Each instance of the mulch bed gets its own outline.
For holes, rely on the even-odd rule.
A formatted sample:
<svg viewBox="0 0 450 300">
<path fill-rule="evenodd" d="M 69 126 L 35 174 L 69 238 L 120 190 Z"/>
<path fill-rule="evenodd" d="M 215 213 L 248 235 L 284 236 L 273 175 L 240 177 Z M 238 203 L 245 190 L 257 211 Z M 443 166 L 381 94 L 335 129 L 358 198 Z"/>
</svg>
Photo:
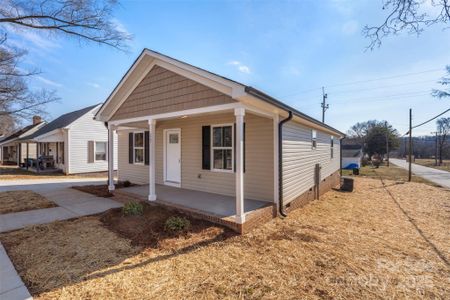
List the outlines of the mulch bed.
<svg viewBox="0 0 450 300">
<path fill-rule="evenodd" d="M 96 196 L 101 197 L 113 197 L 114 195 L 115 194 L 109 192 L 107 183 L 106 185 L 92 185 L 76 186 L 72 186 L 72 188 L 83 192 L 89 193 Z M 115 188 L 118 189 L 123 188 L 125 187 L 123 182 L 119 182 L 115 184 Z M 136 185 L 131 183 L 131 184 L 126 187 L 128 187 L 135 186 Z"/>
<path fill-rule="evenodd" d="M 206 241 L 210 242 L 211 240 L 220 241 L 235 235 L 235 233 L 227 228 L 212 223 L 204 220 L 193 218 L 176 210 L 166 208 L 160 205 L 151 205 L 143 202 L 144 210 L 142 215 L 137 215 L 125 216 L 120 208 L 110 210 L 104 213 L 100 219 L 106 227 L 115 232 L 121 236 L 131 240 L 132 245 L 141 246 L 166 250 L 177 250 L 194 245 L 199 245 L 202 241 Z M 179 232 L 171 232 L 165 230 L 165 223 L 168 218 L 174 216 L 185 218 L 190 221 L 190 229 Z"/>
</svg>

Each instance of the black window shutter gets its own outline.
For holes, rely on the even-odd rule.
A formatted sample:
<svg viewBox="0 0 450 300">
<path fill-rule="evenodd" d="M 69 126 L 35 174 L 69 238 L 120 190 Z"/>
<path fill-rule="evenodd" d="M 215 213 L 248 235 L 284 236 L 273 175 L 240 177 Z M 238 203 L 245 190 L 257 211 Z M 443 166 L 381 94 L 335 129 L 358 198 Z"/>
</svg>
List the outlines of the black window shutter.
<svg viewBox="0 0 450 300">
<path fill-rule="evenodd" d="M 145 131 L 144 136 L 144 151 L 145 161 L 145 165 L 149 165 L 149 131 Z"/>
<path fill-rule="evenodd" d="M 129 163 L 132 164 L 134 163 L 133 158 L 133 139 L 134 137 L 132 132 L 130 133 L 129 134 Z"/>
<path fill-rule="evenodd" d="M 210 170 L 211 168 L 211 126 L 202 126 L 202 169 L 206 170 Z"/>
<path fill-rule="evenodd" d="M 246 149 L 246 124 L 244 121 L 243 126 L 243 160 L 244 164 L 243 169 L 245 173 L 246 170 L 246 153 L 245 155 Z M 236 172 L 236 122 L 234 125 L 234 150 L 233 148 L 234 154 L 234 172 Z"/>
</svg>

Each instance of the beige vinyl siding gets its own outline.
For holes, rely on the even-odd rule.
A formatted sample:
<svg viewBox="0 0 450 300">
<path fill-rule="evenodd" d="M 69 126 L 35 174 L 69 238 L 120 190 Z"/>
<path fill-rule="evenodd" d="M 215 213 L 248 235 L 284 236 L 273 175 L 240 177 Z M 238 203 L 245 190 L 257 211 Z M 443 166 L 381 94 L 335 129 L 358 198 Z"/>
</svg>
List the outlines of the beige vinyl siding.
<svg viewBox="0 0 450 300">
<path fill-rule="evenodd" d="M 111 120 L 116 120 L 170 112 L 216 105 L 236 102 L 231 97 L 203 85 L 197 82 L 155 65 L 145 77 L 137 86 L 115 113 Z"/>
<path fill-rule="evenodd" d="M 317 130 L 317 148 L 312 150 L 311 133 L 311 129 L 292 121 L 285 124 L 283 128 L 283 195 L 284 203 L 288 203 L 314 186 L 314 172 L 315 164 L 319 163 L 321 166 L 321 179 L 323 179 L 339 169 L 340 165 L 340 142 L 338 136 L 334 136 L 334 155 L 332 160 L 330 147 L 331 139 L 331 135 Z"/>
<path fill-rule="evenodd" d="M 103 161 L 94 161 L 93 163 L 89 163 L 88 154 L 89 154 L 88 147 L 89 141 L 108 142 L 108 131 L 103 122 L 97 121 L 93 119 L 98 108 L 95 108 L 78 119 L 69 125 L 69 141 L 68 148 L 69 146 L 70 174 L 108 171 L 108 164 L 107 160 Z M 117 153 L 117 137 L 115 137 L 114 153 Z M 115 155 L 114 165 L 117 169 L 117 155 Z"/>
<path fill-rule="evenodd" d="M 164 184 L 163 155 L 163 141 L 164 129 L 181 128 L 181 152 L 182 158 L 181 173 L 182 187 L 190 189 L 233 196 L 235 195 L 235 173 L 218 172 L 202 169 L 202 126 L 229 123 L 233 124 L 235 120 L 233 113 L 228 113 L 174 120 L 157 122 L 156 127 L 156 183 Z M 246 171 L 244 177 L 244 191 L 246 199 L 253 199 L 269 201 L 273 201 L 273 120 L 253 115 L 248 113 L 245 117 L 246 129 Z M 148 184 L 148 166 L 128 164 L 128 136 L 129 130 L 119 132 L 119 179 L 141 184 Z"/>
</svg>

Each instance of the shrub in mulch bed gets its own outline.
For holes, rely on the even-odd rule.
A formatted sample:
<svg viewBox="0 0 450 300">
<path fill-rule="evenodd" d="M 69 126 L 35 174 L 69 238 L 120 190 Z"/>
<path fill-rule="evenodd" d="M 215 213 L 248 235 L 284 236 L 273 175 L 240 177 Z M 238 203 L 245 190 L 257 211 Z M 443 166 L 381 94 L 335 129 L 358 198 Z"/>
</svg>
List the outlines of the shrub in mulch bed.
<svg viewBox="0 0 450 300">
<path fill-rule="evenodd" d="M 142 203 L 143 207 L 143 212 L 139 215 L 125 215 L 121 208 L 112 209 L 104 213 L 100 219 L 106 227 L 120 235 L 131 240 L 132 245 L 164 250 L 175 250 L 185 249 L 190 246 L 200 246 L 203 242 L 222 241 L 237 234 L 229 229 L 204 220 L 197 219 L 178 211 L 154 204 Z M 180 230 L 168 230 L 166 223 L 169 220 L 183 220 L 187 221 L 189 225 Z"/>
</svg>

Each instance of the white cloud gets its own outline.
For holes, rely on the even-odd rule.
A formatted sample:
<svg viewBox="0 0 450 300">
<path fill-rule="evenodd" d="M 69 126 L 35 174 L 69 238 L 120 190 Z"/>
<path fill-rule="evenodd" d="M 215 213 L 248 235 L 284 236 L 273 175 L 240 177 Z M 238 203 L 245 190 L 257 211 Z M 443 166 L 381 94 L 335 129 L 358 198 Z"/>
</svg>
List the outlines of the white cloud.
<svg viewBox="0 0 450 300">
<path fill-rule="evenodd" d="M 87 85 L 88 85 L 95 88 L 100 88 L 100 85 L 98 83 L 92 82 L 88 82 Z"/>
<path fill-rule="evenodd" d="M 36 76 L 34 77 L 45 84 L 56 87 L 62 87 L 63 85 L 54 81 L 47 79 L 41 76 Z"/>
<path fill-rule="evenodd" d="M 238 61 L 231 61 L 227 64 L 232 65 L 237 67 L 237 68 L 241 73 L 250 74 L 251 72 L 250 68 L 247 66 Z"/>
<path fill-rule="evenodd" d="M 127 35 L 131 35 L 129 31 L 128 31 L 123 23 L 118 20 L 118 19 L 115 18 L 110 21 L 114 24 L 116 30 L 123 33 Z"/>
<path fill-rule="evenodd" d="M 351 20 L 344 23 L 341 29 L 344 34 L 347 35 L 352 35 L 357 32 L 359 27 L 359 23 L 355 20 Z"/>
<path fill-rule="evenodd" d="M 8 24 L 3 25 L 6 30 L 13 35 L 12 39 L 8 35 L 9 41 L 7 42 L 12 42 L 15 46 L 19 46 L 25 48 L 23 44 L 24 42 L 28 42 L 41 49 L 47 50 L 55 48 L 59 48 L 62 46 L 54 42 L 50 39 L 42 34 L 37 33 L 27 29 L 20 29 L 12 26 Z"/>
</svg>

